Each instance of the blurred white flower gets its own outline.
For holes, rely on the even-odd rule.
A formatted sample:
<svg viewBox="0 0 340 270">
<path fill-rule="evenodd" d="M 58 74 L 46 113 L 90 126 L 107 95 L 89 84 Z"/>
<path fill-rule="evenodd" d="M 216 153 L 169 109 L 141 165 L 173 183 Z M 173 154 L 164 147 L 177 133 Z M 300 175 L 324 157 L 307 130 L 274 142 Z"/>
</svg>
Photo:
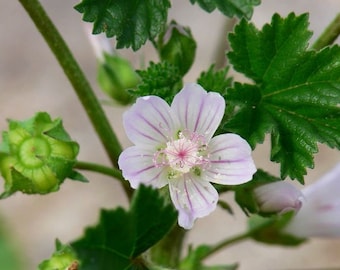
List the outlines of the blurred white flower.
<svg viewBox="0 0 340 270">
<path fill-rule="evenodd" d="M 291 184 L 287 182 L 282 181 L 278 181 L 260 186 L 254 189 L 254 194 L 259 207 L 261 212 L 266 213 L 284 213 L 292 210 L 297 211 L 301 208 L 303 200 L 303 195 L 301 191 Z"/>
<path fill-rule="evenodd" d="M 316 182 L 307 187 L 302 190 L 305 199 L 299 212 L 293 218 L 289 224 L 284 228 L 284 232 L 301 238 L 314 237 L 340 237 L 340 162 L 333 169 Z"/>
</svg>

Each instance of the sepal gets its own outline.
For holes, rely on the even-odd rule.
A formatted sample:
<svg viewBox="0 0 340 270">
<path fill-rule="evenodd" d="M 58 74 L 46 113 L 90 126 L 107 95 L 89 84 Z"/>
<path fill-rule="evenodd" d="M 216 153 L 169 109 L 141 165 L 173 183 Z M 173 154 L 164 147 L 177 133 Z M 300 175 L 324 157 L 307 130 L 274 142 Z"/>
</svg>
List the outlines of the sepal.
<svg viewBox="0 0 340 270">
<path fill-rule="evenodd" d="M 79 261 L 77 258 L 76 254 L 72 248 L 71 246 L 62 244 L 57 238 L 56 241 L 56 250 L 52 255 L 50 259 L 45 260 L 39 264 L 38 269 L 41 270 L 78 270 L 79 265 Z"/>
<path fill-rule="evenodd" d="M 306 241 L 306 239 L 293 236 L 284 232 L 284 229 L 294 216 L 296 212 L 291 211 L 284 214 L 270 217 L 271 218 L 267 218 L 256 215 L 252 216 L 248 221 L 248 224 L 250 237 L 259 242 L 262 242 L 268 244 L 272 244 L 290 246 L 296 246 L 301 244 Z"/>
</svg>

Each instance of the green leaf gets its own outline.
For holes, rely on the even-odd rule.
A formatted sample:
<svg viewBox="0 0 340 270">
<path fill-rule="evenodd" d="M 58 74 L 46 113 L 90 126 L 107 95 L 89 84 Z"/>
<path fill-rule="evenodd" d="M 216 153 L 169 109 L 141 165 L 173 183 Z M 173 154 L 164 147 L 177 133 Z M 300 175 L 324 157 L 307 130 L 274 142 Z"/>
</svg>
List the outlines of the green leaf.
<svg viewBox="0 0 340 270">
<path fill-rule="evenodd" d="M 232 78 L 227 76 L 229 70 L 228 66 L 222 69 L 218 70 L 216 70 L 214 64 L 210 66 L 208 70 L 201 73 L 199 78 L 197 79 L 197 83 L 201 85 L 205 90 L 210 91 L 217 92 L 221 94 L 223 96 L 225 96 L 227 92 L 227 89 L 232 86 Z"/>
<path fill-rule="evenodd" d="M 281 231 L 289 222 L 293 217 L 295 213 L 292 211 L 284 214 L 275 216 L 268 218 L 261 217 L 256 215 L 252 216 L 248 221 L 249 230 L 251 238 L 259 242 L 270 244 L 290 246 L 296 246 L 301 244 L 307 240 L 305 239 L 297 238 Z"/>
<path fill-rule="evenodd" d="M 191 4 L 198 3 L 201 8 L 210 13 L 211 12 L 215 10 L 217 7 L 219 11 L 220 11 L 225 15 L 229 17 L 238 16 L 236 17 L 242 18 L 240 17 L 245 17 L 248 19 L 250 19 L 253 13 L 253 7 L 259 5 L 261 2 L 261 0 L 190 0 Z"/>
<path fill-rule="evenodd" d="M 117 48 L 132 47 L 133 50 L 138 50 L 148 39 L 153 40 L 163 29 L 167 19 L 167 12 L 170 5 L 169 0 L 117 0 L 113 1 L 109 0 L 82 0 L 82 2 L 75 6 L 76 10 L 83 14 L 83 20 L 87 22 L 94 22 L 93 34 L 98 34 L 102 32 L 106 33 L 107 37 L 111 37 L 115 36 L 117 40 Z"/>
<path fill-rule="evenodd" d="M 137 71 L 141 78 L 141 82 L 134 91 L 130 93 L 138 97 L 151 95 L 155 95 L 160 97 L 164 99 L 170 103 L 177 92 L 181 89 L 182 85 L 182 77 L 177 67 L 173 65 L 166 61 L 162 61 L 164 62 L 156 63 L 150 62 L 150 66 L 145 70 L 141 70 Z"/>
<path fill-rule="evenodd" d="M 137 257 L 160 240 L 170 230 L 177 218 L 177 213 L 171 204 L 165 204 L 164 198 L 159 195 L 158 191 L 149 187 L 141 186 L 135 194 L 132 200 L 131 208 L 127 211 L 122 208 L 118 208 L 114 210 L 102 210 L 100 216 L 100 220 L 97 225 L 86 229 L 85 234 L 82 238 L 72 243 L 72 247 L 76 250 L 78 256 L 82 263 L 82 269 L 130 269 L 145 268 L 143 261 L 138 259 Z"/>
<path fill-rule="evenodd" d="M 293 13 L 284 19 L 275 13 L 271 23 L 264 26 L 260 32 L 254 25 L 243 20 L 235 29 L 234 33 L 230 35 L 230 42 L 233 50 L 228 56 L 235 69 L 253 80 L 254 84 L 243 84 L 235 83 L 234 87 L 228 90 L 227 100 L 235 109 L 233 114 L 224 126 L 222 130 L 238 133 L 248 141 L 254 148 L 257 143 L 263 142 L 266 133 L 271 133 L 272 145 L 271 160 L 281 163 L 281 178 L 283 179 L 289 176 L 303 183 L 303 177 L 306 173 L 306 167 L 314 167 L 313 156 L 318 150 L 317 142 L 325 143 L 332 147 L 340 148 L 340 48 L 336 46 L 317 52 L 308 50 L 308 41 L 311 35 L 308 29 L 308 15 L 297 16 Z"/>
</svg>

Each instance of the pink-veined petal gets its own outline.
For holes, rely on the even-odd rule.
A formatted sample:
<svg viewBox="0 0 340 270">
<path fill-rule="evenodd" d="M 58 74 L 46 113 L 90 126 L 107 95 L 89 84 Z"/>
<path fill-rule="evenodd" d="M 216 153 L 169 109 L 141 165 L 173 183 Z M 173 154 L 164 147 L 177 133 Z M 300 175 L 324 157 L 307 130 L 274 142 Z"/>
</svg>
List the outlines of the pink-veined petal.
<svg viewBox="0 0 340 270">
<path fill-rule="evenodd" d="M 171 112 L 170 106 L 162 99 L 156 96 L 145 96 L 147 97 L 138 98 L 135 104 L 127 111 L 123 115 L 123 122 L 126 133 L 131 142 L 137 145 L 152 145 L 157 147 L 159 144 L 163 144 L 170 140 L 178 130 L 178 122 Z"/>
<path fill-rule="evenodd" d="M 136 189 L 141 184 L 149 185 L 156 188 L 160 188 L 168 184 L 167 179 L 167 173 L 166 169 L 160 167 L 156 167 L 153 161 L 153 149 L 148 149 L 137 146 L 133 146 L 124 150 L 119 157 L 118 163 L 123 175 L 125 179 L 129 181 L 131 185 L 131 187 Z"/>
<path fill-rule="evenodd" d="M 220 184 L 233 185 L 241 184 L 251 180 L 253 175 L 257 171 L 251 155 L 251 149 L 248 143 L 238 135 L 234 134 L 223 134 L 215 137 L 211 140 L 208 147 L 210 164 L 202 172 L 202 178 L 206 178 L 207 181 Z"/>
<path fill-rule="evenodd" d="M 184 176 L 177 179 L 173 179 L 169 182 L 169 186 L 171 198 L 175 206 L 179 213 L 178 224 L 182 227 L 186 229 L 192 228 L 194 223 L 195 219 L 206 216 L 215 210 L 218 199 L 218 194 L 216 190 L 210 183 L 190 174 L 185 174 Z"/>
<path fill-rule="evenodd" d="M 224 99 L 220 94 L 213 92 L 207 93 L 200 85 L 192 83 L 187 83 L 184 87 L 174 98 L 171 107 L 177 115 L 180 121 L 182 128 L 188 130 L 186 131 L 194 132 L 205 137 L 206 140 L 209 141 L 218 127 L 224 114 L 225 108 L 225 103 Z"/>
<path fill-rule="evenodd" d="M 302 238 L 307 237 L 340 237 L 340 199 L 339 195 L 340 193 L 340 162 L 336 166 L 314 183 L 308 186 L 302 190 L 305 199 L 299 212 L 292 219 L 288 225 L 284 229 L 285 232 Z"/>
</svg>

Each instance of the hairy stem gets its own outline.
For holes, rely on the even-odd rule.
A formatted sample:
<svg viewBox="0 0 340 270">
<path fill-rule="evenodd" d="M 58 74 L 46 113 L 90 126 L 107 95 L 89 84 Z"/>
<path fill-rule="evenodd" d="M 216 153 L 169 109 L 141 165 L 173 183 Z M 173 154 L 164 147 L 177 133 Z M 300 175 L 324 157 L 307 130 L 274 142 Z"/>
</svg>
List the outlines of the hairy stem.
<svg viewBox="0 0 340 270">
<path fill-rule="evenodd" d="M 38 0 L 19 0 L 19 1 L 25 9 L 46 41 L 73 87 L 76 93 L 101 140 L 113 164 L 116 166 L 118 157 L 121 151 L 121 146 L 108 121 L 102 108 L 89 83 L 72 54 L 65 42 L 39 2 Z"/>
<path fill-rule="evenodd" d="M 317 40 L 312 47 L 313 49 L 318 50 L 319 50 L 327 46 L 332 44 L 340 34 L 340 14 L 338 14 L 335 18 L 325 30 L 322 34 Z"/>
<path fill-rule="evenodd" d="M 22 5 L 31 18 L 52 51 L 73 87 L 87 114 L 105 149 L 114 167 L 118 167 L 118 158 L 122 150 L 121 146 L 116 135 L 113 130 L 92 88 L 62 37 L 48 16 L 38 0 L 18 0 Z"/>
</svg>

